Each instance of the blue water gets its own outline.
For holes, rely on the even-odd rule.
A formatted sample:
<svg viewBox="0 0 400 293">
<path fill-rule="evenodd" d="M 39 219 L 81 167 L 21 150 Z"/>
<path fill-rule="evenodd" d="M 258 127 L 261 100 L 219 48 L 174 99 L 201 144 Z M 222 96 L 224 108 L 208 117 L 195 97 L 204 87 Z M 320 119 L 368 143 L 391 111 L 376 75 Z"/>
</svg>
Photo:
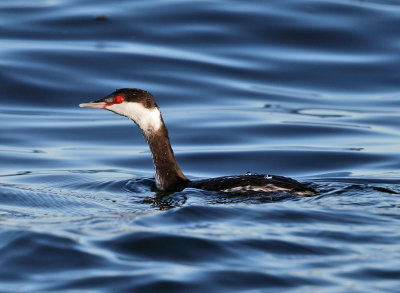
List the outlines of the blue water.
<svg viewBox="0 0 400 293">
<path fill-rule="evenodd" d="M 400 285 L 400 1 L 380 0 L 188 1 L 2 0 L 0 8 L 0 292 L 387 292 L 398 292 Z M 120 87 L 138 87 L 152 92 L 163 113 L 177 158 L 185 174 L 192 179 L 252 172 L 290 176 L 319 190 L 318 195 L 306 198 L 293 196 L 237 196 L 191 189 L 163 196 L 153 191 L 154 175 L 149 150 L 138 128 L 130 121 L 107 111 L 78 108 L 80 102 L 101 98 Z"/>
</svg>

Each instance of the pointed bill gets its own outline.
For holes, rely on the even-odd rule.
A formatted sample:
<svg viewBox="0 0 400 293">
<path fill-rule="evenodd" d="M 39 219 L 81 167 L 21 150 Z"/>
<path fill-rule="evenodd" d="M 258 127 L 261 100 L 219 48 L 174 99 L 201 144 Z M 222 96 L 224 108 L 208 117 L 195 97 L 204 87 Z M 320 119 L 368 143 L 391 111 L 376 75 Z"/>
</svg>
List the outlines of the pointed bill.
<svg viewBox="0 0 400 293">
<path fill-rule="evenodd" d="M 102 109 L 108 104 L 105 102 L 85 102 L 87 103 L 83 103 L 79 104 L 79 107 L 92 108 L 98 108 Z"/>
</svg>

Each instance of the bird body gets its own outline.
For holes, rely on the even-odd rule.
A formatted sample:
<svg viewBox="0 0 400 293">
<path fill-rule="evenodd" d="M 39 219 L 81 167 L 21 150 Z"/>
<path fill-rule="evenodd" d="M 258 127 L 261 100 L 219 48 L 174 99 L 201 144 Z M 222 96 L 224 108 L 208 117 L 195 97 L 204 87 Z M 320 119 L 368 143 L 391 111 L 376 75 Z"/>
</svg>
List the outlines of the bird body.
<svg viewBox="0 0 400 293">
<path fill-rule="evenodd" d="M 305 186 L 293 179 L 281 176 L 271 175 L 244 175 L 220 177 L 194 181 L 188 180 L 181 170 L 174 155 L 170 142 L 168 132 L 159 109 L 153 97 L 149 92 L 139 89 L 133 89 L 126 88 L 117 90 L 104 98 L 99 100 L 80 104 L 80 107 L 105 109 L 120 115 L 125 116 L 134 121 L 140 128 L 149 146 L 152 156 L 155 172 L 156 187 L 161 191 L 177 191 L 188 187 L 206 190 L 236 193 L 263 192 L 261 193 L 286 193 L 307 196 L 315 194 L 314 190 Z"/>
</svg>

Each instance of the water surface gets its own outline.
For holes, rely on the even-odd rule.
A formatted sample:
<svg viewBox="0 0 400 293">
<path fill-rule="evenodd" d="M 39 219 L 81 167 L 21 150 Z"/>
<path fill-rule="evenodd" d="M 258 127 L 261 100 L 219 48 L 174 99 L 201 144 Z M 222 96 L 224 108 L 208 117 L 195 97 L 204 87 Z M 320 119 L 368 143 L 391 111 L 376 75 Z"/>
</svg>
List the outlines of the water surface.
<svg viewBox="0 0 400 293">
<path fill-rule="evenodd" d="M 117 292 L 395 292 L 399 289 L 400 149 L 399 138 L 400 3 L 396 1 L 291 1 L 62 1 L 0 1 L 0 292 L 86 291 Z M 307 198 L 285 195 L 263 195 L 239 196 L 189 189 L 168 195 L 160 195 L 154 189 L 154 176 L 150 153 L 139 130 L 132 122 L 107 111 L 78 108 L 78 103 L 102 97 L 120 87 L 138 87 L 152 92 L 161 108 L 177 158 L 185 174 L 192 179 L 245 173 L 276 174 L 293 177 L 318 189 L 318 196 Z"/>
</svg>

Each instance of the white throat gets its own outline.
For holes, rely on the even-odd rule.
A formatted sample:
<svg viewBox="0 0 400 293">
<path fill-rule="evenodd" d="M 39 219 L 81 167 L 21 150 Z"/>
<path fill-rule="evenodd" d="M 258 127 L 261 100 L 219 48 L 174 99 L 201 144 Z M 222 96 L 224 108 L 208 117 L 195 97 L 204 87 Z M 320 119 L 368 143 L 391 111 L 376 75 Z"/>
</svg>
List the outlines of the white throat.
<svg viewBox="0 0 400 293">
<path fill-rule="evenodd" d="M 133 120 L 142 130 L 145 134 L 150 132 L 154 132 L 159 130 L 162 124 L 161 113 L 157 107 L 150 109 L 144 107 L 141 103 L 131 102 L 124 102 L 120 104 L 114 104 L 107 107 L 107 109 L 112 111 L 116 113 L 127 117 Z"/>
</svg>

